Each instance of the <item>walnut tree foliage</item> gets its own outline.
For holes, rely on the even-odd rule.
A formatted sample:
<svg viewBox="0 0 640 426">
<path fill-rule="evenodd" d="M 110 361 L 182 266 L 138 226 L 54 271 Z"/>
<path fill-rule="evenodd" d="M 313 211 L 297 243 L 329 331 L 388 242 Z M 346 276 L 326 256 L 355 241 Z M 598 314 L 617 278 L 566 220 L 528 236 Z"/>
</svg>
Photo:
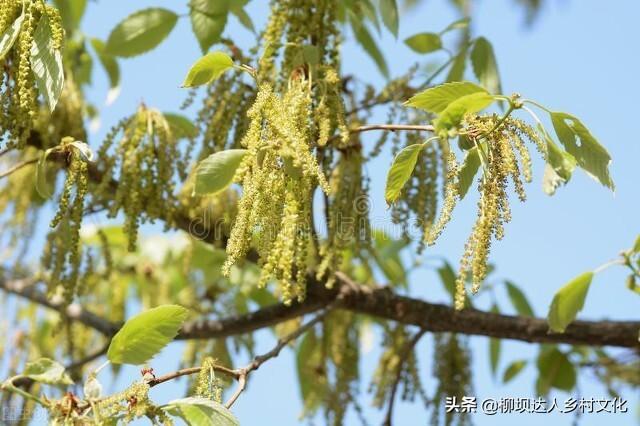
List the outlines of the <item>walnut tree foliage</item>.
<svg viewBox="0 0 640 426">
<path fill-rule="evenodd" d="M 87 0 L 0 0 L 0 128 L 2 263 L 3 312 L 16 316 L 0 346 L 3 361 L 2 406 L 46 409 L 51 425 L 126 424 L 142 417 L 155 424 L 238 425 L 233 406 L 254 374 L 268 374 L 268 361 L 282 350 L 294 350 L 303 417 L 340 425 L 350 413 L 362 417 L 363 400 L 385 411 L 385 423 L 391 425 L 396 398 L 423 404 L 433 424 L 470 424 L 468 415 L 443 412 L 445 397 L 471 395 L 474 388 L 468 335 L 489 335 L 490 371 L 505 383 L 513 380 L 528 364 L 537 370 L 535 393 L 546 396 L 552 389 L 574 392 L 580 372 L 590 370 L 612 396 L 640 386 L 638 347 L 639 323 L 576 322 L 595 274 L 610 266 L 627 268 L 630 298 L 640 294 L 640 238 L 615 261 L 579 275 L 553 294 L 546 320 L 537 320 L 523 290 L 514 283 L 491 278 L 490 250 L 506 233 L 513 201 L 527 202 L 526 185 L 534 179 L 534 164 L 543 164 L 542 189 L 551 196 L 579 169 L 605 188 L 614 189 L 608 152 L 578 117 L 535 101 L 532 94 L 503 93 L 497 55 L 488 39 L 472 31 L 469 0 L 451 1 L 461 17 L 444 28 L 429 28 L 404 40 L 419 62 L 392 76 L 377 36 L 385 30 L 397 37 L 402 16 L 420 1 L 372 0 L 272 0 L 264 28 L 255 27 L 246 0 L 199 0 L 142 9 L 115 23 L 106 41 L 80 30 Z M 203 57 L 185 65 L 183 111 L 163 111 L 142 103 L 110 128 L 103 140 L 90 140 L 85 124 L 100 113 L 84 96 L 94 65 L 107 72 L 111 101 L 120 90 L 120 63 L 152 50 L 170 36 L 180 19 L 188 20 Z M 441 239 L 459 201 L 465 197 L 477 198 L 477 218 L 455 268 L 444 260 L 436 270 L 451 299 L 451 308 L 401 296 L 410 286 L 407 253 L 422 254 Z M 358 43 L 387 82 L 379 88 L 342 71 L 341 45 L 350 39 Z M 383 348 L 372 378 L 360 373 L 360 340 L 373 329 L 383 337 Z M 474 311 L 474 295 L 503 285 L 517 317 L 502 315 L 496 303 L 490 312 Z M 537 357 L 500 361 L 502 337 L 540 343 Z M 153 357 L 174 339 L 186 340 L 180 371 L 170 372 L 153 363 Z M 397 239 L 371 225 L 369 199 L 386 201 L 390 218 L 403 232 Z M 122 364 L 139 365 L 141 374 L 124 389 L 106 390 L 100 381 L 106 367 L 116 376 Z M 151 400 L 149 390 L 185 375 L 190 380 L 186 396 L 176 385 L 174 400 L 164 403 Z M 390 151 L 385 188 L 370 186 L 368 162 Z M 253 45 L 239 46 L 226 25 L 231 15 L 256 37 Z M 252 332 L 266 327 L 274 330 L 274 350 L 257 355 Z M 427 333 L 433 334 L 434 359 L 426 367 L 416 348 Z M 529 20 L 534 18 L 543 1 L 520 1 Z M 140 227 L 156 222 L 165 226 L 162 235 L 142 235 Z M 433 52 L 448 52 L 448 58 L 434 68 L 424 68 Z M 372 122 L 373 109 L 386 113 L 386 123 Z M 625 347 L 626 352 L 604 350 L 607 345 Z M 374 140 L 363 138 L 368 131 L 380 131 Z M 254 361 L 243 367 L 239 360 L 248 356 Z M 26 254 L 39 250 L 38 263 Z M 33 243 L 45 233 L 43 248 Z"/>
</svg>

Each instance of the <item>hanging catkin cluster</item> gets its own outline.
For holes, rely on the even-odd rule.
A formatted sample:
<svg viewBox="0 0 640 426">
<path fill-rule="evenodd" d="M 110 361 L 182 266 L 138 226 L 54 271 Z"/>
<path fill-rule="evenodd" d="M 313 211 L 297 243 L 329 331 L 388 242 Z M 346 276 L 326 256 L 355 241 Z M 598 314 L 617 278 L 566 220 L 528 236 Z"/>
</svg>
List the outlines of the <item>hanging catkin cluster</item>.
<svg viewBox="0 0 640 426">
<path fill-rule="evenodd" d="M 65 83 L 56 107 L 52 113 L 47 106 L 43 105 L 39 108 L 39 112 L 34 121 L 33 128 L 37 131 L 39 139 L 41 142 L 41 148 L 48 148 L 56 145 L 65 137 L 69 136 L 82 141 L 87 140 L 87 135 L 84 127 L 85 107 L 85 100 L 81 90 L 76 83 L 71 73 L 65 74 Z"/>
<path fill-rule="evenodd" d="M 41 0 L 0 0 L 0 33 L 7 39 L 2 42 L 14 41 L 11 47 L 0 59 L 0 142 L 4 140 L 7 147 L 23 147 L 29 136 L 38 112 L 36 83 L 32 68 L 32 46 L 34 42 L 34 35 L 39 25 L 48 25 L 51 36 L 52 47 L 59 50 L 62 46 L 64 41 L 64 32 L 60 15 L 57 9 Z"/>
<path fill-rule="evenodd" d="M 16 260 L 22 259 L 19 252 L 28 249 L 43 201 L 39 194 L 35 191 L 36 181 L 34 170 L 35 166 L 22 168 L 0 180 L 0 228 L 4 237 L 9 237 L 8 247 L 16 248 Z M 6 154 L 2 159 L 2 164 L 15 164 L 25 160 L 37 158 L 38 150 L 32 147 L 27 147 L 20 151 Z M 53 169 L 47 172 L 49 179 L 53 178 Z"/>
<path fill-rule="evenodd" d="M 422 236 L 419 247 L 419 252 L 423 249 L 425 244 L 432 245 L 442 232 L 450 219 L 458 198 L 457 183 L 457 176 L 459 168 L 455 155 L 451 150 L 447 141 L 435 141 L 427 144 L 420 153 L 413 173 L 403 190 L 402 196 L 392 209 L 392 218 L 395 223 L 402 224 L 405 235 L 408 237 L 411 232 L 409 225 L 415 216 L 415 228 L 421 231 Z M 419 135 L 411 132 L 407 137 L 407 145 L 423 142 Z"/>
<path fill-rule="evenodd" d="M 512 181 L 516 193 L 521 201 L 525 201 L 526 197 L 522 181 L 531 182 L 531 157 L 525 142 L 529 141 L 534 144 L 539 151 L 545 155 L 546 149 L 538 134 L 527 124 L 521 120 L 510 117 L 502 121 L 497 116 L 467 116 L 463 133 L 473 141 L 479 151 L 483 172 L 479 185 L 480 199 L 478 203 L 478 217 L 465 247 L 456 284 L 455 307 L 462 310 L 465 300 L 465 283 L 470 272 L 473 292 L 476 293 L 487 274 L 487 264 L 492 238 L 499 240 L 504 237 L 504 224 L 510 221 L 511 217 L 507 188 L 508 180 Z"/>
<path fill-rule="evenodd" d="M 320 255 L 322 259 L 317 269 L 317 279 L 326 278 L 326 286 L 331 288 L 335 281 L 335 277 L 328 272 L 339 270 L 341 266 L 345 250 L 351 247 L 356 255 L 360 250 L 369 248 L 371 241 L 371 230 L 369 220 L 369 202 L 368 189 L 363 174 L 363 160 L 361 148 L 358 146 L 343 150 L 330 178 L 331 193 L 327 200 L 329 204 L 328 213 L 328 235 L 326 240 L 320 248 Z"/>
<path fill-rule="evenodd" d="M 129 239 L 129 250 L 135 250 L 138 230 L 141 223 L 161 218 L 170 224 L 176 209 L 176 200 L 173 192 L 174 188 L 175 176 L 185 171 L 187 158 L 178 148 L 177 140 L 164 116 L 158 111 L 141 106 L 133 116 L 118 123 L 107 136 L 98 154 L 105 164 L 104 172 L 101 183 L 96 191 L 96 199 L 110 199 L 112 194 L 114 173 L 118 172 L 118 183 L 109 212 L 110 217 L 114 217 L 121 209 L 125 216 L 125 229 Z M 120 134 L 120 139 L 114 148 L 115 141 Z"/>
<path fill-rule="evenodd" d="M 339 140 L 344 144 L 348 141 L 348 132 L 345 122 L 345 107 L 341 96 L 342 82 L 339 76 L 340 60 L 339 52 L 340 34 L 337 24 L 336 12 L 340 6 L 337 0 L 288 0 L 272 2 L 272 9 L 269 22 L 263 36 L 265 51 L 260 59 L 258 69 L 258 77 L 260 81 L 270 81 L 278 91 L 287 85 L 291 76 L 302 75 L 309 80 L 313 93 L 313 100 L 311 105 L 314 134 L 318 146 L 324 146 L 338 130 Z M 281 58 L 280 68 L 277 62 Z"/>
<path fill-rule="evenodd" d="M 392 395 L 392 391 L 397 377 L 399 377 L 399 383 L 404 388 L 400 399 L 412 401 L 418 396 L 425 402 L 430 401 L 422 384 L 421 375 L 418 366 L 417 352 L 414 347 L 414 342 L 406 326 L 398 325 L 393 328 L 385 326 L 385 331 L 383 344 L 385 349 L 381 356 L 368 390 L 373 394 L 373 404 L 378 407 L 382 407 Z"/>
<path fill-rule="evenodd" d="M 313 140 L 310 133 L 309 119 L 311 98 L 307 82 L 303 79 L 293 79 L 286 93 L 280 98 L 267 83 L 261 86 L 255 102 L 249 111 L 250 126 L 241 144 L 249 150 L 236 174 L 236 180 L 243 185 L 243 193 L 227 247 L 228 256 L 222 271 L 228 275 L 232 265 L 247 253 L 253 241 L 263 261 L 260 283 L 264 286 L 270 278 L 279 281 L 283 299 L 287 304 L 296 298 L 300 299 L 304 297 L 307 256 L 311 239 L 310 209 L 313 190 L 318 185 L 328 194 L 329 185 L 313 154 Z"/>
<path fill-rule="evenodd" d="M 248 125 L 247 112 L 255 98 L 255 89 L 243 81 L 244 72 L 240 71 L 235 71 L 224 75 L 208 87 L 208 91 L 198 115 L 196 122 L 202 136 L 202 147 L 196 159 L 202 159 L 214 152 L 218 152 L 226 149 L 239 148 L 242 137 L 245 133 Z"/>
<path fill-rule="evenodd" d="M 88 164 L 78 149 L 70 144 L 74 142 L 74 138 L 64 138 L 61 145 L 61 152 L 66 157 L 67 167 L 67 173 L 62 192 L 59 199 L 57 212 L 49 225 L 52 229 L 47 238 L 47 245 L 43 257 L 43 266 L 52 273 L 49 282 L 49 291 L 57 291 L 60 284 L 63 289 L 63 295 L 67 303 L 70 303 L 76 292 L 82 258 L 82 253 L 80 245 L 80 230 L 84 212 L 85 198 L 88 188 Z"/>
<path fill-rule="evenodd" d="M 321 169 L 331 167 L 332 159 L 314 151 L 328 143 L 336 133 L 343 146 L 349 141 L 344 118 L 344 107 L 341 95 L 342 84 L 338 75 L 339 61 L 338 48 L 339 40 L 335 14 L 337 7 L 336 0 L 289 0 L 272 3 L 272 13 L 263 37 L 264 52 L 258 64 L 257 76 L 259 91 L 247 115 L 246 133 L 241 144 L 250 150 L 235 176 L 244 189 L 227 248 L 228 257 L 222 272 L 228 274 L 232 265 L 249 251 L 250 246 L 254 243 L 262 260 L 261 286 L 273 279 L 279 282 L 283 300 L 287 303 L 304 297 L 308 253 L 312 244 L 311 208 L 314 190 L 318 185 L 328 195 L 331 189 Z M 333 199 L 344 205 L 342 211 L 347 211 L 347 194 L 359 195 L 362 191 L 361 171 L 344 164 L 338 168 L 349 177 L 343 183 L 335 181 Z M 321 275 L 337 266 L 339 258 L 336 254 L 345 246 L 338 241 L 337 220 L 335 216 L 330 244 L 322 249 L 324 258 Z M 215 145 L 221 149 L 226 137 Z"/>
<path fill-rule="evenodd" d="M 462 426 L 471 424 L 469 413 L 444 410 L 446 397 L 455 397 L 458 403 L 466 396 L 472 395 L 471 373 L 470 369 L 471 357 L 467 342 L 465 338 L 452 333 L 438 333 L 434 335 L 435 339 L 434 357 L 434 375 L 438 383 L 432 402 L 433 406 L 431 422 L 433 426 L 443 425 L 448 426 L 453 425 Z"/>
</svg>

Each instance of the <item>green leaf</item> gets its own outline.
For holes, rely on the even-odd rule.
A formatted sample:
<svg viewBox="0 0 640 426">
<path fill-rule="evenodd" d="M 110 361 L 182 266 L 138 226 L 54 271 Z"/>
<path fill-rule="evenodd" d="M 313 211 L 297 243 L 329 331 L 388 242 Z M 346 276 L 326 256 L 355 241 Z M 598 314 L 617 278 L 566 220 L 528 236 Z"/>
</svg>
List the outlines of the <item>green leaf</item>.
<svg viewBox="0 0 640 426">
<path fill-rule="evenodd" d="M 610 176 L 608 168 L 611 162 L 611 157 L 607 151 L 593 136 L 580 120 L 570 114 L 559 112 L 550 112 L 551 120 L 558 138 L 565 148 L 568 153 L 575 157 L 577 164 L 591 176 L 597 180 L 603 185 L 614 191 L 614 184 Z"/>
<path fill-rule="evenodd" d="M 476 146 L 467 151 L 463 164 L 458 174 L 458 192 L 461 200 L 466 195 L 481 164 L 481 160 Z"/>
<path fill-rule="evenodd" d="M 438 34 L 425 32 L 426 33 L 420 33 L 408 38 L 404 41 L 406 45 L 416 52 L 418 53 L 425 54 L 433 52 L 442 49 L 442 42 L 440 37 Z"/>
<path fill-rule="evenodd" d="M 175 26 L 178 18 L 178 15 L 171 11 L 163 8 L 148 8 L 136 12 L 130 15 L 122 21 L 111 31 L 106 44 L 106 53 L 117 56 L 126 57 L 131 57 L 139 55 L 149 51 L 156 47 L 168 36 Z"/>
<path fill-rule="evenodd" d="M 311 330 L 305 334 L 298 347 L 296 357 L 296 362 L 300 389 L 302 400 L 306 401 L 310 393 L 314 383 L 312 372 L 308 368 L 308 361 L 313 358 L 314 353 L 317 349 L 317 339 L 314 331 Z"/>
<path fill-rule="evenodd" d="M 36 190 L 41 197 L 45 199 L 49 199 L 53 194 L 53 182 L 48 179 L 46 165 L 47 167 L 47 158 L 49 155 L 55 148 L 49 148 L 43 152 L 37 164 L 36 169 L 36 182 L 35 184 Z"/>
<path fill-rule="evenodd" d="M 250 0 L 230 0 L 229 10 L 238 20 L 244 27 L 251 31 L 255 33 L 255 28 L 253 23 L 250 17 L 244 9 L 244 7 Z"/>
<path fill-rule="evenodd" d="M 26 364 L 24 371 L 21 376 L 29 378 L 37 382 L 52 385 L 70 385 L 74 383 L 65 372 L 65 368 L 60 364 L 48 358 L 41 358 L 37 360 Z"/>
<path fill-rule="evenodd" d="M 230 9 L 229 0 L 191 0 L 189 4 L 190 8 L 190 18 L 193 31 L 198 41 L 203 53 L 207 52 L 212 45 L 220 41 L 221 36 L 226 26 L 228 13 Z"/>
<path fill-rule="evenodd" d="M 524 293 L 513 283 L 509 281 L 505 281 L 507 289 L 508 296 L 514 308 L 519 315 L 529 317 L 534 317 L 534 313 L 532 308 L 529 303 Z"/>
<path fill-rule="evenodd" d="M 77 30 L 80 22 L 85 12 L 87 4 L 87 0 L 54 0 L 54 3 L 61 16 L 65 30 L 69 32 Z"/>
<path fill-rule="evenodd" d="M 351 8 L 352 12 L 363 18 L 358 21 L 363 21 L 369 20 L 374 26 L 378 34 L 380 34 L 381 29 L 376 8 L 370 0 L 357 0 L 353 5 L 355 6 Z"/>
<path fill-rule="evenodd" d="M 221 404 L 212 400 L 201 397 L 189 397 L 171 401 L 161 408 L 170 414 L 182 418 L 188 425 L 209 426 L 239 426 L 240 424 L 236 417 L 225 407 Z"/>
<path fill-rule="evenodd" d="M 450 83 L 453 82 L 458 82 L 464 80 L 467 60 L 468 47 L 468 43 L 465 43 L 455 57 L 452 65 L 447 76 L 446 81 Z"/>
<path fill-rule="evenodd" d="M 386 203 L 391 204 L 396 201 L 400 194 L 403 187 L 410 177 L 416 164 L 418 157 L 424 146 L 424 142 L 410 145 L 401 150 L 395 157 L 387 175 L 385 193 Z"/>
<path fill-rule="evenodd" d="M 562 333 L 566 328 L 575 318 L 578 313 L 582 310 L 585 300 L 587 294 L 594 275 L 594 272 L 585 272 L 572 280 L 564 286 L 555 294 L 550 307 L 548 315 L 548 320 L 549 326 L 552 331 Z"/>
<path fill-rule="evenodd" d="M 527 360 L 518 360 L 512 362 L 505 370 L 503 376 L 503 383 L 507 383 L 517 376 L 524 368 L 527 364 Z"/>
<path fill-rule="evenodd" d="M 552 387 L 558 389 L 566 391 L 571 391 L 574 387 L 576 383 L 576 372 L 574 367 L 566 355 L 553 346 L 544 348 L 538 358 L 537 363 L 539 375 L 536 384 L 536 390 L 539 395 L 546 395 Z"/>
<path fill-rule="evenodd" d="M 231 149 L 212 154 L 201 162 L 198 166 L 196 172 L 196 180 L 194 188 L 194 195 L 215 194 L 225 189 L 232 183 L 236 170 L 240 165 L 244 157 L 248 151 L 244 149 Z"/>
<path fill-rule="evenodd" d="M 197 137 L 198 133 L 197 127 L 193 124 L 191 120 L 184 116 L 179 114 L 169 113 L 163 113 L 164 118 L 168 123 L 173 134 L 178 140 L 183 138 L 190 139 Z"/>
<path fill-rule="evenodd" d="M 632 251 L 635 253 L 640 253 L 640 235 L 636 238 Z"/>
<path fill-rule="evenodd" d="M 118 63 L 115 56 L 106 53 L 105 48 L 105 43 L 97 38 L 91 38 L 91 44 L 96 54 L 108 77 L 111 89 L 119 88 L 120 80 L 120 71 Z"/>
<path fill-rule="evenodd" d="M 497 63 L 492 45 L 485 37 L 479 37 L 475 42 L 470 55 L 473 69 L 475 74 L 482 86 L 486 88 L 490 93 L 497 94 L 502 93 L 500 78 Z"/>
<path fill-rule="evenodd" d="M 31 67 L 36 79 L 37 84 L 39 91 L 44 97 L 49 107 L 50 111 L 54 111 L 64 85 L 64 71 L 62 61 L 62 56 L 60 50 L 53 47 L 51 28 L 48 19 L 46 15 L 41 17 L 34 34 L 34 39 L 31 48 Z"/>
<path fill-rule="evenodd" d="M 147 362 L 175 338 L 187 315 L 187 309 L 177 305 L 162 305 L 139 314 L 127 320 L 111 341 L 107 354 L 108 359 L 115 364 L 129 364 L 138 365 Z"/>
<path fill-rule="evenodd" d="M 447 107 L 439 116 L 435 122 L 436 131 L 448 130 L 458 126 L 466 114 L 479 112 L 491 105 L 494 101 L 494 97 L 486 92 L 477 92 L 461 97 L 450 103 Z"/>
<path fill-rule="evenodd" d="M 469 26 L 470 20 L 469 16 L 455 21 L 448 25 L 445 29 L 440 32 L 440 36 L 450 31 L 460 29 L 465 29 Z"/>
<path fill-rule="evenodd" d="M 91 149 L 87 143 L 80 141 L 73 141 L 69 144 L 74 147 L 78 150 L 82 157 L 85 162 L 92 162 L 94 159 L 94 153 Z"/>
<path fill-rule="evenodd" d="M 207 54 L 195 62 L 190 69 L 181 87 L 194 87 L 209 83 L 217 79 L 227 70 L 233 67 L 233 61 L 230 56 L 223 52 L 216 51 Z"/>
<path fill-rule="evenodd" d="M 5 57 L 17 39 L 17 38 L 20 33 L 21 27 L 25 17 L 23 12 L 0 36 L 0 61 L 2 61 Z"/>
<path fill-rule="evenodd" d="M 382 230 L 375 229 L 371 231 L 374 241 L 374 249 L 371 254 L 387 279 L 395 285 L 407 286 L 407 273 L 401 258 L 400 253 L 409 243 L 403 239 L 394 239 Z"/>
<path fill-rule="evenodd" d="M 543 189 L 548 195 L 553 195 L 558 187 L 567 183 L 570 179 L 577 162 L 573 156 L 556 145 L 551 139 L 546 131 L 539 125 L 538 127 L 540 132 L 545 138 L 547 149 L 547 164 L 545 168 L 545 173 L 543 179 Z"/>
<path fill-rule="evenodd" d="M 302 339 L 297 349 L 296 358 L 296 366 L 301 396 L 304 403 L 304 408 L 305 412 L 314 412 L 320 405 L 324 401 L 327 394 L 328 387 L 323 356 L 322 343 L 318 338 L 314 330 L 309 330 Z"/>
<path fill-rule="evenodd" d="M 355 38 L 365 51 L 373 60 L 382 74 L 388 78 L 389 76 L 389 70 L 384 56 L 377 45 L 375 41 L 366 27 L 358 18 L 353 15 L 353 12 L 350 11 L 350 21 Z"/>
<path fill-rule="evenodd" d="M 464 96 L 476 93 L 488 93 L 485 89 L 471 82 L 453 82 L 439 85 L 428 89 L 415 95 L 405 102 L 405 105 L 425 110 L 426 111 L 436 113 L 442 113 L 451 103 Z"/>
<path fill-rule="evenodd" d="M 380 13 L 384 24 L 387 29 L 396 37 L 398 36 L 399 22 L 399 14 L 397 2 L 396 0 L 380 0 Z"/>
<path fill-rule="evenodd" d="M 444 261 L 443 265 L 437 269 L 438 274 L 443 285 L 445 289 L 451 297 L 452 303 L 455 297 L 455 293 L 456 273 L 448 262 Z"/>
<path fill-rule="evenodd" d="M 491 337 L 489 340 L 489 354 L 491 371 L 494 376 L 497 372 L 499 364 L 501 349 L 501 339 Z M 491 309 L 491 313 L 499 313 L 499 309 L 497 305 L 494 304 Z"/>
</svg>

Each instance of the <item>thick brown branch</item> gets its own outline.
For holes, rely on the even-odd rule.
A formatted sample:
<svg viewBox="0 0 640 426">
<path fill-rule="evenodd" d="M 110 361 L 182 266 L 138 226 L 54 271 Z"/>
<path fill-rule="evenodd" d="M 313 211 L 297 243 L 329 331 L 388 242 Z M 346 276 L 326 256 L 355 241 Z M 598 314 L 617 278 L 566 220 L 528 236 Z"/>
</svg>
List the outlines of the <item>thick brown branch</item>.
<svg viewBox="0 0 640 426">
<path fill-rule="evenodd" d="M 640 347 L 638 336 L 640 321 L 576 321 L 569 325 L 564 333 L 553 333 L 549 331 L 547 321 L 543 319 L 505 315 L 469 309 L 457 311 L 445 305 L 428 303 L 424 301 L 394 294 L 390 289 L 382 288 L 372 289 L 356 285 L 343 275 L 339 274 L 341 281 L 346 282 L 354 289 L 346 297 L 341 307 L 357 312 L 416 326 L 434 332 L 453 332 L 471 335 L 477 335 L 539 343 L 565 343 L 595 346 L 614 346 L 634 348 Z"/>
<path fill-rule="evenodd" d="M 419 327 L 431 332 L 453 332 L 471 335 L 479 335 L 537 343 L 564 343 L 595 346 L 611 346 L 639 348 L 638 333 L 640 329 L 640 321 L 575 321 L 562 333 L 550 333 L 545 319 L 497 314 L 470 309 L 459 311 L 445 305 L 429 303 L 422 300 L 398 295 L 388 288 L 371 288 L 354 283 L 343 274 L 338 274 L 341 283 L 348 291 L 339 303 L 338 308 Z M 247 333 L 316 311 L 332 303 L 340 294 L 339 289 L 327 289 L 319 282 L 312 280 L 309 284 L 307 299 L 302 303 L 295 303 L 290 306 L 277 304 L 246 315 L 234 316 L 218 320 L 199 320 L 185 323 L 177 339 L 204 339 L 225 337 Z M 95 329 L 108 336 L 115 334 L 121 325 L 112 323 L 76 305 L 66 309 L 68 317 Z M 0 279 L 0 288 L 60 312 L 64 311 L 63 305 L 52 302 L 31 286 L 26 286 L 23 281 L 9 282 Z"/>
</svg>

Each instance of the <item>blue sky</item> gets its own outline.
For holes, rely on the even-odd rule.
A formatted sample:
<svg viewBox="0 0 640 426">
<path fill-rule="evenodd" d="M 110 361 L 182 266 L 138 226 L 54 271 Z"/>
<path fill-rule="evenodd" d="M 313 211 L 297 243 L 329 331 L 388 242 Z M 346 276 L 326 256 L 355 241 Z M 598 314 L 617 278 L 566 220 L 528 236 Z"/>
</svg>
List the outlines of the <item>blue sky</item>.
<svg viewBox="0 0 640 426">
<path fill-rule="evenodd" d="M 541 191 L 542 166 L 537 161 L 533 181 L 527 188 L 529 199 L 524 205 L 513 201 L 513 222 L 507 226 L 505 239 L 493 246 L 491 259 L 497 266 L 496 278 L 510 278 L 525 291 L 538 316 L 544 316 L 554 292 L 571 277 L 611 260 L 621 249 L 629 247 L 640 230 L 638 219 L 640 170 L 637 165 L 640 147 L 636 140 L 636 107 L 640 92 L 636 81 L 640 71 L 636 44 L 640 39 L 637 18 L 640 14 L 640 2 L 606 2 L 591 0 L 552 0 L 532 28 L 525 29 L 522 11 L 506 0 L 487 0 L 474 5 L 474 33 L 492 41 L 497 55 L 505 93 L 518 92 L 556 110 L 571 112 L 582 119 L 613 156 L 611 171 L 617 187 L 614 195 L 578 170 L 569 185 L 550 198 Z M 102 128 L 90 141 L 95 148 L 106 128 L 133 111 L 140 101 L 165 111 L 177 111 L 185 93 L 178 87 L 191 63 L 201 55 L 186 18 L 182 18 L 168 40 L 150 54 L 121 62 L 123 74 L 121 95 L 112 106 L 101 108 Z M 292 352 L 286 351 L 252 375 L 248 389 L 232 409 L 244 425 L 264 424 L 295 425 L 301 408 Z M 400 40 L 421 31 L 438 31 L 456 18 L 445 0 L 431 0 L 401 19 L 399 41 L 385 33 L 381 43 L 394 76 L 416 62 L 429 60 L 412 53 Z M 624 288 L 624 270 L 610 269 L 595 278 L 581 319 L 638 319 L 640 299 Z M 472 337 L 474 387 L 477 398 L 534 397 L 535 368 L 531 367 L 505 387 L 490 376 L 486 337 Z M 135 2 L 90 2 L 82 29 L 90 35 L 106 39 L 111 28 L 130 12 L 148 6 L 163 6 L 185 14 L 185 2 L 139 0 Z M 457 263 L 475 216 L 475 199 L 468 196 L 455 212 L 453 220 L 435 247 L 428 249 L 426 256 L 441 255 Z M 350 39 L 343 48 L 344 70 L 380 86 L 384 81 L 371 61 Z M 537 424 L 541 421 L 561 425 L 572 424 L 572 415 L 535 415 L 485 416 L 480 414 L 473 417 L 476 425 Z M 373 181 L 373 216 L 388 223 L 381 189 L 391 159 L 387 154 L 367 167 Z M 422 269 L 412 273 L 412 293 L 429 301 L 448 302 L 432 270 Z M 362 404 L 372 424 L 379 424 L 382 414 L 370 407 L 365 390 L 379 354 L 379 339 L 376 335 L 374 349 L 362 358 Z M 620 426 L 638 424 L 638 394 L 625 393 L 635 413 L 614 416 L 594 415 L 581 418 L 584 426 L 613 421 Z M 512 360 L 523 358 L 534 359 L 538 346 L 508 341 L 503 343 L 502 370 Z M 397 425 L 425 424 L 428 418 L 421 406 L 399 403 L 396 409 Z M 165 372 L 174 369 L 180 356 L 180 344 L 174 344 L 152 363 L 157 372 Z M 431 389 L 431 337 L 426 337 L 418 347 L 425 384 Z M 94 72 L 94 85 L 88 93 L 91 100 L 102 106 L 107 92 L 106 78 L 99 70 Z M 589 374 L 582 374 L 579 383 L 582 396 L 604 397 L 604 391 Z M 233 19 L 225 31 L 246 46 L 251 43 L 251 35 Z M 258 27 L 266 20 L 266 0 L 252 0 L 249 11 Z M 152 391 L 160 401 L 179 397 L 175 387 L 164 385 Z M 275 340 L 269 332 L 258 332 L 258 352 L 269 349 Z M 511 309 L 501 287 L 498 300 L 505 313 Z M 478 307 L 489 308 L 489 298 L 478 300 Z M 563 402 L 570 395 L 559 393 L 550 395 Z M 358 421 L 351 415 L 348 425 Z M 124 379 L 132 377 L 125 369 Z"/>
</svg>

